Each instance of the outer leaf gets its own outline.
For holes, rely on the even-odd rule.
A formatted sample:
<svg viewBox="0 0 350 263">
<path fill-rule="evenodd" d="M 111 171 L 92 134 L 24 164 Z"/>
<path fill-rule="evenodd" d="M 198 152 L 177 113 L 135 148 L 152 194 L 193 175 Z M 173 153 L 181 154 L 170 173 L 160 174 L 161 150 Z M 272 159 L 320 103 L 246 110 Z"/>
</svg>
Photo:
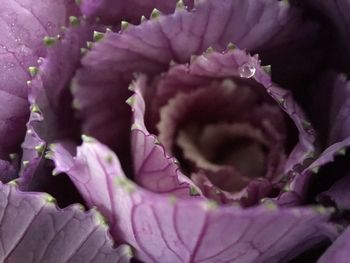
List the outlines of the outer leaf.
<svg viewBox="0 0 350 263">
<path fill-rule="evenodd" d="M 36 1 L 34 5 L 29 1 L 19 0 L 5 0 L 1 2 L 0 13 L 0 26 L 1 30 L 0 47 L 1 62 L 0 63 L 0 90 L 1 94 L 0 99 L 1 111 L 0 118 L 0 158 L 7 158 L 9 153 L 17 152 L 25 132 L 25 126 L 29 113 L 28 109 L 26 81 L 30 79 L 29 66 L 35 66 L 39 57 L 45 56 L 46 51 L 43 41 L 44 36 L 56 36 L 59 32 L 61 26 L 65 25 L 69 15 L 74 14 L 77 9 L 73 6 L 74 1 L 66 0 L 61 0 L 51 3 L 42 0 Z"/>
<path fill-rule="evenodd" d="M 119 24 L 121 20 L 124 20 L 132 22 L 140 22 L 141 15 L 149 16 L 154 8 L 158 9 L 161 13 L 170 13 L 174 11 L 177 1 L 178 0 L 153 0 L 143 1 L 131 0 L 127 1 L 117 0 L 83 0 L 81 8 L 83 13 L 89 16 L 98 16 L 104 22 L 108 24 Z M 193 5 L 193 0 L 185 0 L 183 4 L 192 7 Z"/>
<path fill-rule="evenodd" d="M 0 214 L 1 222 L 0 237 L 1 241 L 0 258 L 2 262 L 91 262 L 128 262 L 132 255 L 129 247 L 125 245 L 121 245 L 116 250 L 112 248 L 112 241 L 107 235 L 106 229 L 101 220 L 101 215 L 96 211 L 92 210 L 86 213 L 82 211 L 79 206 L 72 206 L 63 210 L 57 209 L 53 203 L 52 197 L 46 194 L 38 193 L 23 193 L 18 191 L 15 187 L 6 185 L 0 185 Z"/>
<path fill-rule="evenodd" d="M 29 100 L 31 104 L 31 112 L 29 121 L 27 124 L 27 131 L 24 143 L 22 145 L 23 151 L 20 184 L 20 190 L 48 192 L 56 197 L 61 205 L 79 201 L 74 193 L 74 188 L 70 186 L 67 178 L 55 178 L 51 176 L 51 168 L 43 158 L 47 145 L 55 140 L 75 140 L 79 142 L 79 133 L 80 131 L 79 122 L 75 117 L 72 105 L 73 100 L 69 90 L 71 79 L 80 63 L 81 53 L 80 48 L 84 46 L 87 40 L 91 39 L 93 27 L 88 22 L 77 18 L 77 23 L 80 25 L 75 25 L 65 31 L 52 47 L 48 48 L 48 53 L 46 59 L 41 59 L 40 64 L 39 71 L 29 85 Z M 59 190 L 57 184 L 61 187 Z"/>
<path fill-rule="evenodd" d="M 83 129 L 85 133 L 93 136 L 112 147 L 122 145 L 128 136 L 123 130 L 130 116 L 127 106 L 122 103 L 131 95 L 126 90 L 131 81 L 133 72 L 141 72 L 152 76 L 166 70 L 171 60 L 178 62 L 189 62 L 191 55 L 200 54 L 210 46 L 219 51 L 224 50 L 229 42 L 233 42 L 239 47 L 258 52 L 267 48 L 276 48 L 295 36 L 294 32 L 299 32 L 301 20 L 298 12 L 284 3 L 279 1 L 251 0 L 241 0 L 229 1 L 215 0 L 213 1 L 200 1 L 195 10 L 188 12 L 184 10 L 176 12 L 172 15 L 159 17 L 135 27 L 130 27 L 121 33 L 107 33 L 102 41 L 96 44 L 82 61 L 83 67 L 78 73 L 76 79 L 76 84 L 80 87 L 75 94 L 75 98 L 79 101 L 85 120 Z"/>
<path fill-rule="evenodd" d="M 24 151 L 23 161 L 31 161 L 35 155 L 41 155 L 45 148 L 45 144 L 58 139 L 74 138 L 79 131 L 78 125 L 73 125 L 78 122 L 74 118 L 74 113 L 71 105 L 72 99 L 69 93 L 69 86 L 72 76 L 79 65 L 79 61 L 81 57 L 80 49 L 90 37 L 92 30 L 91 26 L 87 25 L 84 21 L 80 21 L 83 25 L 68 29 L 57 43 L 48 50 L 47 58 L 41 60 L 38 74 L 31 81 L 29 85 L 29 100 L 31 104 L 31 114 L 30 119 L 27 125 L 28 129 L 26 139 L 23 145 Z M 38 151 L 41 144 L 42 146 L 42 151 Z"/>
<path fill-rule="evenodd" d="M 321 213 L 311 208 L 287 209 L 278 209 L 273 206 L 262 206 L 244 210 L 230 206 L 216 207 L 212 202 L 197 200 L 178 200 L 172 196 L 157 195 L 140 188 L 125 177 L 116 156 L 109 149 L 92 139 L 88 139 L 78 149 L 77 157 L 72 156 L 60 146 L 54 147 L 53 158 L 56 164 L 56 171 L 66 171 L 91 205 L 96 205 L 102 209 L 113 228 L 112 232 L 115 238 L 123 242 L 127 242 L 133 246 L 139 259 L 148 262 L 213 262 L 217 261 L 240 262 L 285 262 L 311 246 L 325 239 L 329 230 L 325 231 L 324 224 L 329 215 L 329 211 L 325 210 Z"/>
</svg>

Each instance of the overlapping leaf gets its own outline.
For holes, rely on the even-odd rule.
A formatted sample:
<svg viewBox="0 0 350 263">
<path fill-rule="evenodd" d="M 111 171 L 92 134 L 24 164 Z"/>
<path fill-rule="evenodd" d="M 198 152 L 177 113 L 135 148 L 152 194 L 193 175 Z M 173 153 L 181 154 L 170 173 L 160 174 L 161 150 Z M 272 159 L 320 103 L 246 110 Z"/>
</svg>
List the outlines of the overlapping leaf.
<svg viewBox="0 0 350 263">
<path fill-rule="evenodd" d="M 156 16 L 138 26 L 129 25 L 123 32 L 119 33 L 108 32 L 102 41 L 93 45 L 92 49 L 82 60 L 83 68 L 78 72 L 75 82 L 77 88 L 74 96 L 79 102 L 84 118 L 84 132 L 97 138 L 102 142 L 114 148 L 123 144 L 128 136 L 124 129 L 130 118 L 130 112 L 124 101 L 131 95 L 127 90 L 134 72 L 141 72 L 151 76 L 167 70 L 170 61 L 183 62 L 189 62 L 191 56 L 200 54 L 210 46 L 219 51 L 225 50 L 229 42 L 233 42 L 239 47 L 252 51 L 257 51 L 276 47 L 284 43 L 294 36 L 302 20 L 298 11 L 282 2 L 261 0 L 257 1 L 218 1 L 201 1 L 193 11 L 179 10 L 169 16 Z"/>
<path fill-rule="evenodd" d="M 180 1 L 177 3 L 177 0 L 159 0 L 143 1 L 131 0 L 127 1 L 117 0 L 83 0 L 81 4 L 81 8 L 83 13 L 89 16 L 96 16 L 100 19 L 107 24 L 119 24 L 123 20 L 130 21 L 128 22 L 136 23 L 140 22 L 140 17 L 144 16 L 148 17 L 151 13 L 154 8 L 158 9 L 161 13 L 170 13 L 174 11 L 177 4 L 181 6 L 183 7 L 185 5 L 191 8 L 193 5 L 193 0 Z"/>
<path fill-rule="evenodd" d="M 331 211 L 307 208 L 279 209 L 272 204 L 244 210 L 230 206 L 217 207 L 214 203 L 206 201 L 177 199 L 172 195 L 167 196 L 155 194 L 139 187 L 125 177 L 120 165 L 119 161 L 113 152 L 92 138 L 86 138 L 84 144 L 77 149 L 77 156 L 73 156 L 59 144 L 53 147 L 53 158 L 56 164 L 56 172 L 67 172 L 71 178 L 91 205 L 96 205 L 101 208 L 112 227 L 112 233 L 118 241 L 127 242 L 134 247 L 138 258 L 147 262 L 167 261 L 172 262 L 210 262 L 214 261 L 245 262 L 276 262 L 283 259 L 285 261 L 323 240 L 334 231 L 324 225 Z"/>
<path fill-rule="evenodd" d="M 43 193 L 24 193 L 17 190 L 16 187 L 7 185 L 0 185 L 0 218 L 1 222 L 0 237 L 1 242 L 0 251 L 0 260 L 4 262 L 120 262 L 128 262 L 132 256 L 130 247 L 123 245 L 114 250 L 113 243 L 107 233 L 105 225 L 101 216 L 97 211 L 92 210 L 88 212 L 84 212 L 78 205 L 71 206 L 63 210 L 58 209 L 53 202 L 53 197 Z"/>
<path fill-rule="evenodd" d="M 78 11 L 74 5 L 74 1 L 66 0 L 55 1 L 54 3 L 43 1 L 39 1 L 32 5 L 29 1 L 18 0 L 14 1 L 10 0 L 1 2 L 0 13 L 0 21 L 1 29 L 0 48 L 1 61 L 0 78 L 1 82 L 0 89 L 1 93 L 0 100 L 1 109 L 0 144 L 0 155 L 3 159 L 7 158 L 10 153 L 17 152 L 21 141 L 25 132 L 25 124 L 29 114 L 27 98 L 27 90 L 26 83 L 30 78 L 30 73 L 34 73 L 34 68 L 29 72 L 28 67 L 36 65 L 39 58 L 45 56 L 46 52 L 45 46 L 43 40 L 45 36 L 54 37 L 60 32 L 60 27 L 65 25 L 69 16 L 74 14 Z"/>
<path fill-rule="evenodd" d="M 142 93 L 147 89 L 145 76 L 141 76 L 132 86 L 132 88 L 136 93 L 128 100 L 132 107 L 133 113 L 133 121 L 131 134 L 132 146 L 132 153 L 135 182 L 149 190 L 158 193 L 164 193 L 186 198 L 190 197 L 190 192 L 200 193 L 198 187 L 193 184 L 194 183 L 180 171 L 175 159 L 168 156 L 164 148 L 157 140 L 156 137 L 149 133 L 144 123 L 145 107 L 145 102 Z"/>
</svg>

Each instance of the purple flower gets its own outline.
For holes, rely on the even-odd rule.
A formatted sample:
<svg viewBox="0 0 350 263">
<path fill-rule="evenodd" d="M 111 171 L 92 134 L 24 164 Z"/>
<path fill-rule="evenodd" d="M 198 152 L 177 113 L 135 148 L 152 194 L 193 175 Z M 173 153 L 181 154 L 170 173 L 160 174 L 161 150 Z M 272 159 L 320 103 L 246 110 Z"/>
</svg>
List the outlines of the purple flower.
<svg viewBox="0 0 350 263">
<path fill-rule="evenodd" d="M 16 71 L 5 72 L 9 85 L 17 85 L 24 103 L 9 101 L 10 106 L 24 121 L 15 123 L 13 139 L 6 141 L 3 152 L 3 182 L 18 176 L 16 183 L 21 192 L 8 185 L 0 186 L 4 204 L 0 211 L 11 223 L 14 213 L 28 214 L 28 219 L 17 219 L 25 234 L 16 233 L 13 240 L 5 233 L 0 236 L 11 241 L 5 246 L 3 259 L 22 260 L 27 257 L 24 240 L 31 240 L 31 236 L 43 235 L 45 242 L 33 241 L 37 248 L 33 261 L 49 258 L 54 262 L 59 260 L 53 249 L 62 251 L 61 256 L 73 262 L 79 258 L 85 262 L 128 262 L 132 256 L 144 262 L 298 262 L 309 258 L 323 262 L 345 262 L 347 253 L 344 249 L 348 243 L 347 224 L 349 172 L 348 163 L 349 130 L 348 120 L 350 84 L 343 72 L 348 69 L 349 20 L 338 15 L 350 5 L 348 1 L 337 1 L 333 4 L 295 1 L 252 0 L 153 1 L 83 1 L 78 7 L 69 0 L 50 5 L 40 3 L 33 9 L 24 4 L 14 7 L 9 3 L 4 10 L 28 13 L 28 17 L 43 24 L 49 7 L 58 18 L 47 18 L 55 31 L 44 30 L 46 48 L 42 44 L 42 34 L 35 35 L 28 58 L 19 56 L 26 40 L 13 50 L 5 49 L 22 67 L 16 69 L 24 78 L 15 82 L 11 77 Z M 44 205 L 54 200 L 29 191 L 46 192 L 54 196 L 61 207 L 79 202 L 89 208 L 96 208 L 104 216 L 95 221 L 97 211 L 83 212 L 73 206 L 60 210 Z M 111 240 L 104 234 L 105 221 L 114 240 L 120 247 L 113 249 L 107 245 Z M 336 32 L 337 40 L 326 46 L 321 42 L 329 36 L 330 32 Z M 11 231 L 16 224 L 4 223 L 4 229 Z M 29 114 L 27 131 L 23 139 L 24 122 Z M 71 231 L 78 234 L 62 238 L 60 234 Z M 20 69 L 30 66 L 31 77 Z M 37 226 L 41 222 L 49 227 L 40 230 Z M 21 157 L 7 158 L 9 153 L 16 153 Z M 16 28 L 13 34 L 20 36 L 21 28 Z M 47 218 L 52 218 L 57 224 L 50 225 Z M 16 206 L 12 200 L 19 200 L 22 205 Z M 18 151 L 21 140 L 23 153 Z M 336 51 L 343 46 L 344 52 Z"/>
</svg>

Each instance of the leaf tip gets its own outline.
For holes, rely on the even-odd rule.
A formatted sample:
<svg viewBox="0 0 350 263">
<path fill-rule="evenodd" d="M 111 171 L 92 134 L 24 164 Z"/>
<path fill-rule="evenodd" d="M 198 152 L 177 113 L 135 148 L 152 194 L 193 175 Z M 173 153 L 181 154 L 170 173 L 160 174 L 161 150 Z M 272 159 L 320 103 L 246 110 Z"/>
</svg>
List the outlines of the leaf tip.
<svg viewBox="0 0 350 263">
<path fill-rule="evenodd" d="M 159 17 L 161 13 L 158 9 L 154 8 L 151 13 L 151 19 L 154 19 Z"/>
<path fill-rule="evenodd" d="M 28 70 L 31 76 L 34 77 L 38 74 L 39 70 L 39 68 L 35 66 L 31 66 L 27 68 L 29 69 Z"/>
<path fill-rule="evenodd" d="M 129 23 L 126 21 L 121 21 L 121 30 L 123 30 L 123 31 L 127 29 L 129 27 Z"/>
<path fill-rule="evenodd" d="M 55 37 L 45 36 L 43 40 L 43 41 L 45 45 L 45 46 L 50 47 L 56 44 L 56 43 L 58 39 L 58 37 Z"/>
<path fill-rule="evenodd" d="M 70 25 L 74 27 L 75 26 L 79 26 L 80 22 L 78 18 L 79 17 L 74 16 L 70 16 L 69 19 L 69 21 Z"/>
<path fill-rule="evenodd" d="M 104 37 L 105 33 L 97 31 L 94 31 L 93 34 L 93 38 L 95 42 L 101 41 Z"/>
</svg>

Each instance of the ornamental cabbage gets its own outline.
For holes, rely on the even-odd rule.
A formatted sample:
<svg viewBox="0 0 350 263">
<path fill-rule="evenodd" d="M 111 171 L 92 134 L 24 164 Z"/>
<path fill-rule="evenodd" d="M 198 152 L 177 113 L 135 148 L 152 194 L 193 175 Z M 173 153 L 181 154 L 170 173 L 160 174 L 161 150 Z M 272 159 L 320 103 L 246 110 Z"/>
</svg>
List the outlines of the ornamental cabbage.
<svg viewBox="0 0 350 263">
<path fill-rule="evenodd" d="M 350 8 L 350 2 L 346 0 L 329 3 L 325 1 L 226 0 L 122 2 L 117 0 L 37 2 L 33 6 L 27 1 L 6 1 L 0 12 L 6 33 L 1 37 L 4 49 L 3 72 L 4 110 L 0 130 L 6 139 L 0 142 L 0 178 L 5 184 L 1 186 L 1 235 L 4 245 L 0 255 L 4 261 L 15 262 L 30 259 L 34 262 L 128 262 L 132 260 L 153 262 L 346 262 L 348 253 L 349 167 L 349 89 L 348 74 L 350 60 L 348 47 L 350 21 L 345 14 Z M 330 35 L 336 39 L 332 44 L 325 44 Z M 112 249 L 111 237 L 118 246 Z M 51 205 L 54 199 L 60 208 Z"/>
</svg>

